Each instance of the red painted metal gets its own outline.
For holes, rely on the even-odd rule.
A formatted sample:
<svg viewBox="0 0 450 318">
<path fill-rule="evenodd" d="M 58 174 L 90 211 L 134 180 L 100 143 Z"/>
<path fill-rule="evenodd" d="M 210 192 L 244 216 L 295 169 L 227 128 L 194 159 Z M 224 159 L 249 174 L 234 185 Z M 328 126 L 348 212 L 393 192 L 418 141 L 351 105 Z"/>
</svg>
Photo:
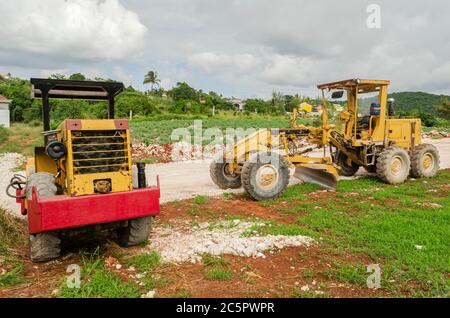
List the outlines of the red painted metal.
<svg viewBox="0 0 450 318">
<path fill-rule="evenodd" d="M 73 228 L 102 223 L 106 223 L 123 220 L 155 215 L 160 214 L 160 207 L 159 203 L 160 193 L 159 187 L 149 187 L 126 192 L 122 192 L 72 197 L 65 195 L 58 195 L 41 198 L 39 197 L 35 188 L 32 189 L 32 199 L 27 201 L 27 205 L 29 232 L 33 234 L 53 230 L 58 230 L 68 228 Z"/>
<path fill-rule="evenodd" d="M 69 130 L 81 130 L 82 126 L 81 121 L 80 119 L 67 119 L 66 122 L 66 128 Z"/>
<path fill-rule="evenodd" d="M 128 127 L 128 120 L 126 119 L 114 119 L 115 128 L 118 129 L 128 129 L 129 125 Z"/>
<path fill-rule="evenodd" d="M 16 189 L 16 203 L 19 203 L 21 206 L 21 213 L 22 215 L 26 215 L 25 204 L 25 198 L 21 198 L 26 195 L 26 193 L 25 189 Z"/>
</svg>

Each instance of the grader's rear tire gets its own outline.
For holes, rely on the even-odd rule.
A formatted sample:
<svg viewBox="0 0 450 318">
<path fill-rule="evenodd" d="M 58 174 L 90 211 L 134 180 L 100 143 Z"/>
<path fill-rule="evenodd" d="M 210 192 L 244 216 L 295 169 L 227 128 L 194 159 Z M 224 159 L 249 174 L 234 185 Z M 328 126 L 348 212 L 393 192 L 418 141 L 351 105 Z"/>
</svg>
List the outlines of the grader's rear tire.
<svg viewBox="0 0 450 318">
<path fill-rule="evenodd" d="M 376 172 L 379 178 L 383 181 L 390 184 L 394 184 L 403 183 L 407 179 L 410 169 L 410 159 L 408 154 L 406 150 L 400 147 L 396 146 L 390 146 L 383 150 L 378 158 L 376 166 L 377 168 Z"/>
<path fill-rule="evenodd" d="M 130 220 L 127 227 L 117 229 L 118 242 L 120 246 L 125 247 L 129 247 L 137 245 L 144 242 L 148 239 L 150 233 L 153 217 L 145 217 L 141 218 L 138 218 Z"/>
<path fill-rule="evenodd" d="M 337 156 L 337 163 L 340 168 L 339 173 L 339 175 L 344 176 L 353 176 L 359 169 L 359 165 L 358 165 L 352 161 L 351 162 L 349 166 L 347 162 L 347 157 L 343 152 L 339 152 Z"/>
<path fill-rule="evenodd" d="M 45 232 L 41 233 L 35 234 L 29 236 L 29 247 L 30 259 L 34 262 L 44 262 L 59 257 L 60 253 L 60 240 L 56 234 L 52 232 Z M 54 176 L 51 173 L 41 172 L 31 174 L 27 179 L 26 190 L 27 199 L 32 199 L 32 187 L 36 188 L 39 197 L 46 197 L 56 195 L 57 189 Z"/>
<path fill-rule="evenodd" d="M 243 187 L 254 199 L 259 201 L 269 199 L 273 199 L 279 196 L 286 188 L 289 182 L 290 174 L 288 166 L 281 155 L 274 153 L 268 153 L 260 152 L 251 156 L 248 161 L 244 163 L 241 176 Z"/>
<path fill-rule="evenodd" d="M 439 169 L 439 165 L 440 161 L 439 153 L 437 149 L 434 145 L 428 144 L 421 144 L 415 148 L 412 154 L 411 159 L 411 176 L 416 178 L 427 177 L 432 177 L 436 175 Z"/>
<path fill-rule="evenodd" d="M 216 185 L 225 190 L 228 189 L 236 189 L 241 187 L 241 175 L 237 174 L 233 174 L 229 172 L 228 167 L 229 163 L 223 162 L 218 162 L 218 160 L 214 160 L 210 166 L 210 174 L 211 178 Z"/>
</svg>

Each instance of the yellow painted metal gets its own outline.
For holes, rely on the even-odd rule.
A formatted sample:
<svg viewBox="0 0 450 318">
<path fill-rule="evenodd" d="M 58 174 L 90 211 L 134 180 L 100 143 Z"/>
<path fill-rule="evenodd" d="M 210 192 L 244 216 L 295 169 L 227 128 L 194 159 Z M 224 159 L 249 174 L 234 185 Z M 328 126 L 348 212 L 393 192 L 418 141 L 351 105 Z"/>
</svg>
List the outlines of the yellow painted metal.
<svg viewBox="0 0 450 318">
<path fill-rule="evenodd" d="M 27 158 L 27 160 L 25 168 L 25 172 L 27 177 L 31 174 L 35 172 L 35 158 L 33 157 L 29 157 L 31 158 Z"/>
<path fill-rule="evenodd" d="M 81 124 L 82 130 L 116 130 L 116 121 L 113 119 L 91 120 L 93 119 L 81 119 L 83 120 L 79 120 Z M 67 130 L 67 121 L 63 121 L 59 128 L 62 130 Z"/>
<path fill-rule="evenodd" d="M 130 137 L 130 133 L 129 129 L 118 129 L 114 120 L 79 120 L 80 127 L 76 131 L 120 131 L 120 135 L 126 140 L 122 143 L 114 142 L 104 144 L 109 145 L 117 145 L 124 144 L 123 150 L 104 150 L 84 151 L 74 152 L 72 141 L 81 138 L 87 139 L 92 138 L 106 138 L 111 137 L 106 134 L 105 136 L 86 136 L 78 137 L 74 135 L 74 131 L 70 130 L 70 126 L 67 121 L 62 121 L 55 139 L 64 143 L 67 149 L 67 155 L 56 162 L 46 155 L 43 148 L 36 148 L 35 158 L 30 158 L 27 163 L 27 176 L 31 171 L 42 172 L 49 172 L 55 175 L 57 184 L 68 194 L 74 196 L 93 194 L 96 193 L 95 184 L 98 180 L 108 180 L 111 184 L 111 192 L 119 192 L 132 190 L 132 163 Z M 80 153 L 93 154 L 102 152 L 106 154 L 109 152 L 114 153 L 123 152 L 122 156 L 113 155 L 109 157 L 102 157 L 101 160 L 112 159 L 125 159 L 125 163 L 121 164 L 90 165 L 89 168 L 120 166 L 120 170 L 118 171 L 87 173 L 80 173 L 81 169 L 85 169 L 86 166 L 82 167 L 74 167 L 76 162 L 88 162 L 94 160 L 99 160 L 99 158 L 92 158 L 74 159 L 74 154 Z M 91 146 L 100 145 L 100 143 L 89 143 L 85 144 L 77 144 L 77 146 Z"/>
<path fill-rule="evenodd" d="M 254 152 L 263 151 L 265 152 L 270 150 L 272 146 L 278 145 L 279 139 L 272 135 L 270 129 L 260 129 L 241 140 L 236 143 L 233 148 L 233 158 L 228 158 L 239 163 L 242 163 L 249 159 L 249 154 Z"/>
<path fill-rule="evenodd" d="M 281 129 L 278 134 L 268 129 L 260 130 L 236 143 L 232 151 L 233 158 L 231 168 L 239 172 L 240 167 L 249 157 L 251 153 L 261 151 L 269 151 L 275 148 L 285 150 L 285 160 L 295 166 L 324 170 L 336 176 L 339 168 L 333 164 L 331 157 L 318 158 L 305 156 L 303 152 L 296 153 L 290 151 L 290 143 L 298 138 L 325 149 L 326 146 L 333 146 L 346 155 L 348 159 L 361 166 L 373 165 L 376 156 L 383 148 L 394 144 L 410 150 L 421 143 L 421 124 L 420 119 L 401 119 L 387 116 L 387 101 L 389 80 L 355 79 L 317 85 L 322 91 L 322 127 L 312 127 L 297 124 L 297 117 L 298 109 L 293 110 L 290 129 Z M 347 94 L 347 109 L 341 113 L 342 128 L 340 132 L 336 131 L 334 125 L 328 125 L 327 102 L 325 95 L 325 90 L 345 90 Z M 362 123 L 362 118 L 358 116 L 358 99 L 365 93 L 377 93 L 380 106 L 380 115 L 370 115 L 367 122 Z"/>
<path fill-rule="evenodd" d="M 36 147 L 35 150 L 35 156 L 34 160 L 35 166 L 35 172 L 47 172 L 51 173 L 54 175 L 58 174 L 57 173 L 57 166 L 54 160 L 48 156 L 45 152 L 45 148 L 43 147 Z"/>
<path fill-rule="evenodd" d="M 335 176 L 336 178 L 338 175 L 338 171 L 336 167 L 332 164 L 328 164 L 310 163 L 304 163 L 306 164 L 302 164 L 299 166 L 310 168 L 319 170 L 323 170 Z"/>
<path fill-rule="evenodd" d="M 68 180 L 69 184 L 68 192 L 74 196 L 90 194 L 95 194 L 94 180 L 100 180 L 109 179 L 112 187 L 110 192 L 119 192 L 128 191 L 132 190 L 132 184 L 127 182 L 132 179 L 131 171 L 126 171 L 125 170 L 118 172 L 92 173 L 88 174 L 79 174 Z"/>
<path fill-rule="evenodd" d="M 384 142 L 385 146 L 393 143 L 406 149 L 409 149 L 414 146 L 421 144 L 421 123 L 420 119 L 386 119 L 385 136 Z M 413 130 L 413 125 L 415 126 Z"/>
</svg>

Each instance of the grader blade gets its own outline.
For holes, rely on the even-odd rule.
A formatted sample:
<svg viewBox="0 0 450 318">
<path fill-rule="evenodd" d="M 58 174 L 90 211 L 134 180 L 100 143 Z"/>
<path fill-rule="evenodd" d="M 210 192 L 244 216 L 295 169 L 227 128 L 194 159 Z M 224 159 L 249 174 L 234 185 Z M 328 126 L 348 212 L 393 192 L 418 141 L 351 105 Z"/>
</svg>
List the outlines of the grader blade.
<svg viewBox="0 0 450 318">
<path fill-rule="evenodd" d="M 337 180 L 336 176 L 322 169 L 318 169 L 310 168 L 302 166 L 297 166 L 295 170 L 294 176 L 304 182 L 316 184 L 327 189 L 332 190 L 336 190 Z"/>
</svg>

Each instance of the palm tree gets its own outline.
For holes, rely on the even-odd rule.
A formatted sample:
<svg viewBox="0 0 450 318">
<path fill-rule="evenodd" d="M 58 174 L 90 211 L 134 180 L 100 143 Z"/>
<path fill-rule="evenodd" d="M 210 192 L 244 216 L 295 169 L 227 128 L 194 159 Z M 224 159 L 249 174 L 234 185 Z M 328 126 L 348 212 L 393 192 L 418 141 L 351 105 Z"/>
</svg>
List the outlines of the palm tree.
<svg viewBox="0 0 450 318">
<path fill-rule="evenodd" d="M 148 71 L 144 78 L 143 84 L 150 84 L 151 86 L 151 90 L 153 90 L 155 85 L 159 88 L 160 82 L 161 82 L 159 78 L 158 80 L 158 76 L 156 71 Z"/>
</svg>

